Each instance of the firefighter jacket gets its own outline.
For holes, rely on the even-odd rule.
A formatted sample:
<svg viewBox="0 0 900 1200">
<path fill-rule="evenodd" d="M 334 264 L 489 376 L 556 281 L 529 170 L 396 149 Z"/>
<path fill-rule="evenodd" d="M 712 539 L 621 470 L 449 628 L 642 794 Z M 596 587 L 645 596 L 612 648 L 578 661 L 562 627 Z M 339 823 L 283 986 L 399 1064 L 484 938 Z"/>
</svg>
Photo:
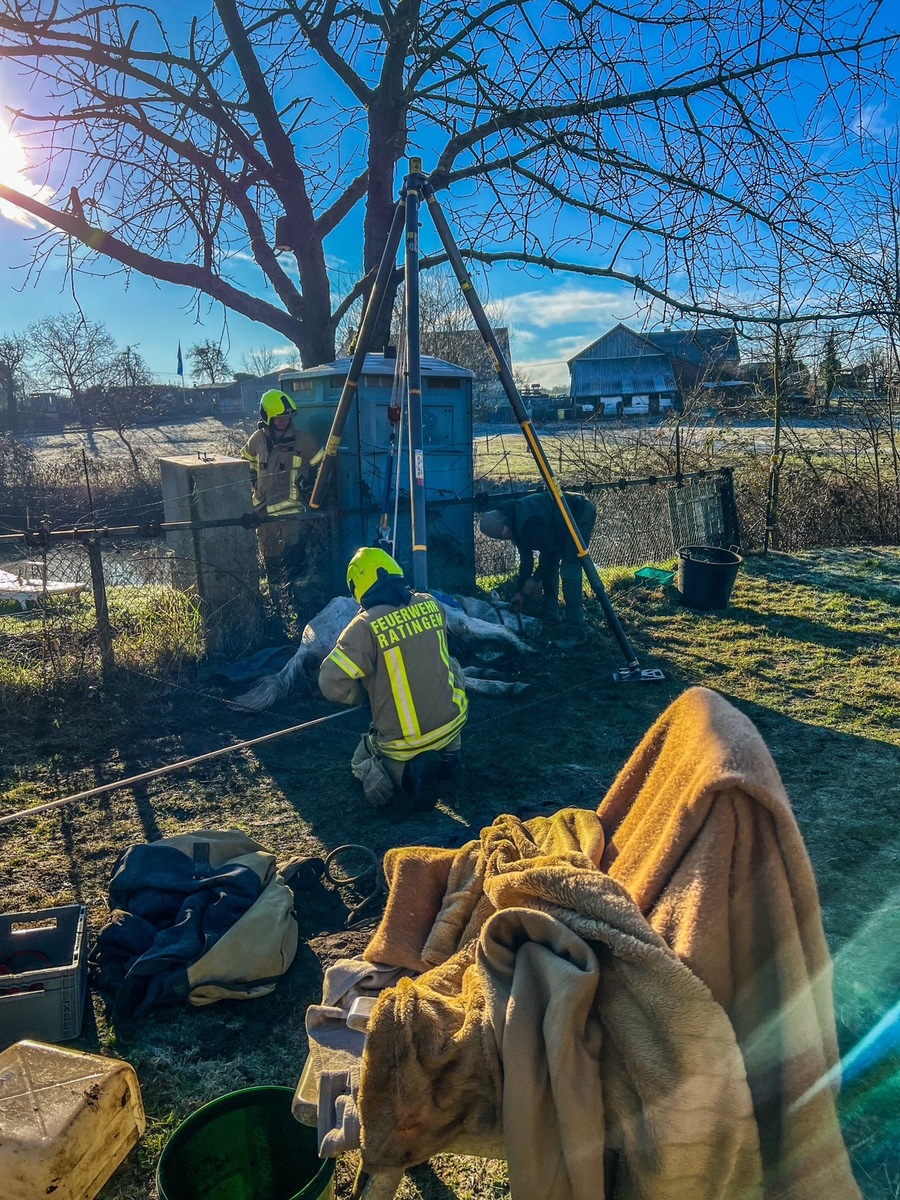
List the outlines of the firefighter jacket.
<svg viewBox="0 0 900 1200">
<path fill-rule="evenodd" d="M 303 497 L 313 480 L 315 469 L 323 458 L 323 452 L 315 439 L 310 434 L 291 425 L 281 433 L 262 422 L 241 451 L 241 457 L 250 464 L 254 511 L 265 509 L 269 516 L 301 512 L 305 507 Z"/>
<path fill-rule="evenodd" d="M 576 547 L 563 517 L 553 497 L 546 493 L 537 493 L 498 506 L 508 528 L 512 531 L 514 544 L 519 552 L 520 564 L 516 590 L 520 592 L 524 584 L 533 574 L 544 584 L 552 580 L 561 562 L 578 562 Z M 596 517 L 596 508 L 584 495 L 565 492 L 565 497 L 584 544 L 588 544 Z M 534 566 L 534 551 L 540 555 L 537 571 Z"/>
<path fill-rule="evenodd" d="M 391 760 L 406 761 L 426 751 L 439 751 L 454 741 L 467 719 L 467 702 L 462 671 L 448 651 L 444 610 L 430 594 L 412 592 L 406 605 L 376 604 L 370 609 L 364 609 L 344 628 L 333 651 L 321 665 L 318 683 L 326 698 L 345 704 L 360 704 L 367 693 L 372 713 L 373 736 L 377 749 Z"/>
</svg>

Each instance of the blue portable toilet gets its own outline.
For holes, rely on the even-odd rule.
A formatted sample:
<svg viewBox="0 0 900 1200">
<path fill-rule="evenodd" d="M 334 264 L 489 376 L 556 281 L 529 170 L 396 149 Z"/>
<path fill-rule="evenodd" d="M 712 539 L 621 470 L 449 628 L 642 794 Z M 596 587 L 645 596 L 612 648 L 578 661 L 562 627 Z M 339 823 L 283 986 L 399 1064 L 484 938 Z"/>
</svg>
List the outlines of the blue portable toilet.
<svg viewBox="0 0 900 1200">
<path fill-rule="evenodd" d="M 475 579 L 474 548 L 473 427 L 472 372 L 435 358 L 423 356 L 421 362 L 429 587 L 435 590 L 472 592 Z M 331 518 L 333 591 L 344 591 L 346 563 L 358 547 L 375 543 L 382 508 L 390 449 L 391 426 L 388 412 L 394 389 L 396 357 L 372 353 L 367 355 L 338 455 L 337 469 L 324 504 Z M 294 421 L 325 446 L 351 360 L 348 356 L 317 367 L 281 373 L 280 386 L 292 395 L 298 410 Z M 403 447 L 399 459 L 399 475 L 395 458 L 389 507 L 392 525 L 395 487 L 399 494 L 395 555 L 412 580 L 409 502 L 409 462 L 406 430 L 397 429 L 396 442 Z"/>
</svg>

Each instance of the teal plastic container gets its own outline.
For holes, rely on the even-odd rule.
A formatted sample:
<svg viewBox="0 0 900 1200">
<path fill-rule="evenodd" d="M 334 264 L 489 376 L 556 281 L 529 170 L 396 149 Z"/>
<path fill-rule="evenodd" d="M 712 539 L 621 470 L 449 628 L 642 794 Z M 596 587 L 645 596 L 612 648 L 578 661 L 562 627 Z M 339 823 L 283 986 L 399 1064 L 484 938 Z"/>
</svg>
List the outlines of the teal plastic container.
<svg viewBox="0 0 900 1200">
<path fill-rule="evenodd" d="M 162 1152 L 157 1169 L 158 1200 L 333 1200 L 334 1160 L 318 1158 L 316 1129 L 299 1124 L 290 1112 L 294 1091 L 285 1087 L 266 1086 L 241 1090 L 218 1098 L 197 1110 L 175 1130 Z"/>
</svg>

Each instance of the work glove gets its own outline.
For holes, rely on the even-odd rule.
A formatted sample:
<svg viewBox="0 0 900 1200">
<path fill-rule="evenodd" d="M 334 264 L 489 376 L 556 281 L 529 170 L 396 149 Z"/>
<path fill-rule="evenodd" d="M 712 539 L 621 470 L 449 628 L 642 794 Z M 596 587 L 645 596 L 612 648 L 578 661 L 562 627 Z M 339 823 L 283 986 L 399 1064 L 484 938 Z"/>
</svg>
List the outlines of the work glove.
<svg viewBox="0 0 900 1200">
<path fill-rule="evenodd" d="M 395 789 L 393 782 L 380 762 L 376 759 L 369 759 L 364 761 L 355 772 L 362 784 L 365 799 L 372 807 L 379 809 L 389 804 L 393 798 Z"/>
</svg>

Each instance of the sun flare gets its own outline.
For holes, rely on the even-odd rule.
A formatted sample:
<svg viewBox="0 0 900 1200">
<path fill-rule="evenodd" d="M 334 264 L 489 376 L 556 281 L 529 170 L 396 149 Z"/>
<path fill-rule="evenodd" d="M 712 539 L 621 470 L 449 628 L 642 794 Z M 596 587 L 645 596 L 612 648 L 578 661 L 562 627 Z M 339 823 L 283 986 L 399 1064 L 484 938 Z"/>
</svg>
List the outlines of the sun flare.
<svg viewBox="0 0 900 1200">
<path fill-rule="evenodd" d="M 52 189 L 33 183 L 26 174 L 29 165 L 25 150 L 20 140 L 4 121 L 0 118 L 0 184 L 16 190 L 38 200 L 48 200 Z M 32 225 L 36 223 L 35 217 L 0 197 L 0 215 L 19 224 Z"/>
</svg>

